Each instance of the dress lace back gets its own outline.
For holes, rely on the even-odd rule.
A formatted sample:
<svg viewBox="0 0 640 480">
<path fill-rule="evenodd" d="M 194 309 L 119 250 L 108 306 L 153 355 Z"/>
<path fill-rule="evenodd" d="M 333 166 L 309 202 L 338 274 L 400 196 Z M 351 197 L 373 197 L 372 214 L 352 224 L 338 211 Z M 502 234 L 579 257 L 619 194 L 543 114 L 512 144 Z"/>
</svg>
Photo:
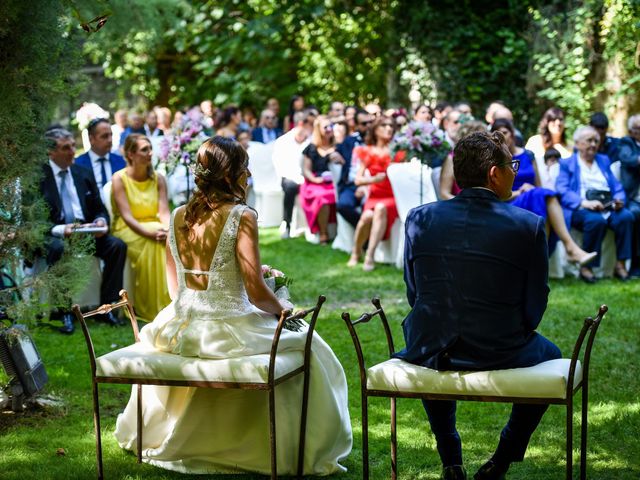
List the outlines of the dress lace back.
<svg viewBox="0 0 640 480">
<path fill-rule="evenodd" d="M 171 217 L 169 244 L 176 267 L 178 286 L 176 306 L 180 310 L 203 309 L 212 313 L 245 313 L 254 309 L 248 300 L 236 258 L 236 245 L 238 229 L 243 212 L 247 207 L 243 205 L 236 205 L 230 210 L 222 230 L 208 271 L 189 269 L 184 267 L 177 248 L 175 229 L 175 209 Z M 206 290 L 190 289 L 186 284 L 186 274 L 197 274 L 208 275 L 208 281 Z"/>
</svg>

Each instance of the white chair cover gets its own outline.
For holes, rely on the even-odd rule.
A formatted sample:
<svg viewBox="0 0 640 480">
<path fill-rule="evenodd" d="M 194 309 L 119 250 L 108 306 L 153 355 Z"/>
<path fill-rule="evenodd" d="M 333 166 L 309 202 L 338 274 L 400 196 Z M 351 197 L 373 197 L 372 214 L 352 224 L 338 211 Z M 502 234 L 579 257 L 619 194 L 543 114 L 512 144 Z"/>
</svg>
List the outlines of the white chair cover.
<svg viewBox="0 0 640 480">
<path fill-rule="evenodd" d="M 283 217 L 283 198 L 284 196 L 281 185 L 281 179 L 276 172 L 272 159 L 274 143 L 265 144 L 258 142 L 250 142 L 248 150 L 249 158 L 249 169 L 252 175 L 251 179 L 253 192 L 255 199 L 255 208 L 258 213 L 258 222 L 260 226 L 269 227 L 279 226 Z"/>
<path fill-rule="evenodd" d="M 387 174 L 392 187 L 400 220 L 404 223 L 409 210 L 423 204 L 434 202 L 437 198 L 432 179 L 432 169 L 426 165 L 422 166 L 418 161 L 412 160 L 411 162 L 401 163 L 392 163 L 387 169 Z M 420 170 L 422 167 L 422 202 L 420 196 Z"/>
</svg>

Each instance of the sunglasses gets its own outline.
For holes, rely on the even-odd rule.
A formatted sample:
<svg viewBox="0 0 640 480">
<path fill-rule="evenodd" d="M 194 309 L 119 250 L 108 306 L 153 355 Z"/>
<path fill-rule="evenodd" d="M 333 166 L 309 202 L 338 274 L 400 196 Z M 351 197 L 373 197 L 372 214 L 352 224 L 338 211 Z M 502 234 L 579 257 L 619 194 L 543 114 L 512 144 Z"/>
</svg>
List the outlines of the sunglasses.
<svg viewBox="0 0 640 480">
<path fill-rule="evenodd" d="M 326 131 L 334 130 L 333 129 L 333 124 L 330 124 L 325 126 L 322 128 Z"/>
<path fill-rule="evenodd" d="M 384 127 L 389 127 L 393 128 L 393 124 L 389 123 L 383 123 L 379 126 Z"/>
<path fill-rule="evenodd" d="M 373 122 L 370 120 L 368 121 L 362 121 L 357 123 L 362 126 L 367 126 L 371 124 Z"/>
</svg>

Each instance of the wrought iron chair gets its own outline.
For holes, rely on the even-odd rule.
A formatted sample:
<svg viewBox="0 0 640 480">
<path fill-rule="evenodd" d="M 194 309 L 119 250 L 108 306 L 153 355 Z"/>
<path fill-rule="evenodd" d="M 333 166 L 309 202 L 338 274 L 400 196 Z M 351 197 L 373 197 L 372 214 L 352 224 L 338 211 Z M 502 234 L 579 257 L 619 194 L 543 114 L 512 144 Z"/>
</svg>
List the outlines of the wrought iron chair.
<svg viewBox="0 0 640 480">
<path fill-rule="evenodd" d="M 552 360 L 532 367 L 503 370 L 464 372 L 456 371 L 437 371 L 393 358 L 367 368 L 360 340 L 355 327 L 379 317 L 383 326 L 390 358 L 395 351 L 392 334 L 384 311 L 378 298 L 371 300 L 376 310 L 363 314 L 353 322 L 348 311 L 341 314 L 350 333 L 358 359 L 361 387 L 363 470 L 363 479 L 369 479 L 368 428 L 368 397 L 389 397 L 391 404 L 391 478 L 396 480 L 397 471 L 396 398 L 411 398 L 441 400 L 466 400 L 484 402 L 497 402 L 566 405 L 566 480 L 572 479 L 573 415 L 573 397 L 582 387 L 582 407 L 580 461 L 580 479 L 586 479 L 587 448 L 589 368 L 593 343 L 600 324 L 608 309 L 606 305 L 601 306 L 595 318 L 586 318 L 576 341 L 571 358 Z M 578 359 L 584 345 L 583 363 Z"/>
<path fill-rule="evenodd" d="M 139 331 L 135 313 L 126 291 L 122 289 L 120 302 L 103 305 L 95 310 L 82 314 L 78 305 L 73 305 L 73 311 L 82 327 L 88 349 L 91 368 L 98 479 L 104 479 L 103 469 L 98 384 L 103 383 L 137 385 L 137 459 L 139 464 L 142 460 L 142 385 L 157 385 L 223 389 L 262 390 L 268 392 L 271 478 L 275 480 L 277 476 L 275 403 L 275 388 L 280 384 L 298 375 L 303 374 L 302 407 L 298 456 L 297 477 L 302 478 L 303 469 L 308 400 L 311 345 L 316 322 L 322 305 L 327 298 L 320 296 L 315 307 L 295 313 L 283 312 L 275 330 L 270 353 L 234 360 L 252 363 L 254 369 L 243 379 L 229 373 L 230 368 L 219 368 L 214 378 L 202 377 L 207 367 L 226 366 L 227 360 L 188 358 L 166 352 L 152 352 L 139 348 Z M 101 314 L 105 314 L 121 307 L 125 308 L 130 319 L 135 341 L 132 345 L 96 357 L 92 340 L 85 319 Z M 278 355 L 278 345 L 285 322 L 301 320 L 310 314 L 311 318 L 309 322 L 304 352 L 298 362 L 294 361 L 292 366 L 281 360 L 284 354 Z M 159 377 L 154 371 L 154 365 L 162 363 L 166 372 L 168 364 L 180 363 L 179 367 L 171 370 L 173 374 L 167 377 Z M 187 363 L 191 363 L 198 368 L 185 368 Z"/>
</svg>

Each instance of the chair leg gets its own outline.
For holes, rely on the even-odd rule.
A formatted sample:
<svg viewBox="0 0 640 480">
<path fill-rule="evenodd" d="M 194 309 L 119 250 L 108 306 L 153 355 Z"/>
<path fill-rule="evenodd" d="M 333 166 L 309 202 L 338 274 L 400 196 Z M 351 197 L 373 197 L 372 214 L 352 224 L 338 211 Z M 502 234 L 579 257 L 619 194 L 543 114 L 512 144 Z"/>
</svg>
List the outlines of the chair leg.
<svg viewBox="0 0 640 480">
<path fill-rule="evenodd" d="M 142 385 L 138 383 L 137 388 L 137 462 L 142 464 Z"/>
<path fill-rule="evenodd" d="M 364 480 L 369 480 L 369 463 L 368 440 L 368 408 L 367 397 L 364 392 L 362 395 L 362 440 L 363 476 Z"/>
<path fill-rule="evenodd" d="M 566 429 L 566 480 L 572 480 L 572 458 L 573 436 L 573 396 L 567 400 Z"/>
<path fill-rule="evenodd" d="M 99 399 L 98 384 L 94 378 L 93 385 L 93 398 L 94 420 L 94 424 L 96 439 L 96 450 L 97 472 L 97 476 L 98 480 L 102 480 L 104 478 L 102 457 L 101 432 L 100 420 L 99 403 Z"/>
<path fill-rule="evenodd" d="M 587 442 L 588 424 L 588 384 L 584 383 L 582 391 L 582 404 L 581 435 L 580 468 L 580 480 L 586 480 L 587 452 L 587 448 L 588 440 Z"/>
<path fill-rule="evenodd" d="M 301 419 L 299 444 L 297 477 L 301 479 L 303 477 L 304 461 L 304 455 L 306 435 L 307 414 L 308 406 L 309 384 L 309 375 L 308 372 L 304 377 L 302 401 Z"/>
<path fill-rule="evenodd" d="M 269 390 L 269 419 L 270 441 L 271 467 L 271 480 L 276 480 L 277 478 L 276 434 L 276 430 L 275 399 L 275 387 L 271 386 Z"/>
<path fill-rule="evenodd" d="M 392 397 L 390 400 L 391 404 L 391 480 L 397 480 L 397 444 L 396 421 L 396 398 Z"/>
</svg>

